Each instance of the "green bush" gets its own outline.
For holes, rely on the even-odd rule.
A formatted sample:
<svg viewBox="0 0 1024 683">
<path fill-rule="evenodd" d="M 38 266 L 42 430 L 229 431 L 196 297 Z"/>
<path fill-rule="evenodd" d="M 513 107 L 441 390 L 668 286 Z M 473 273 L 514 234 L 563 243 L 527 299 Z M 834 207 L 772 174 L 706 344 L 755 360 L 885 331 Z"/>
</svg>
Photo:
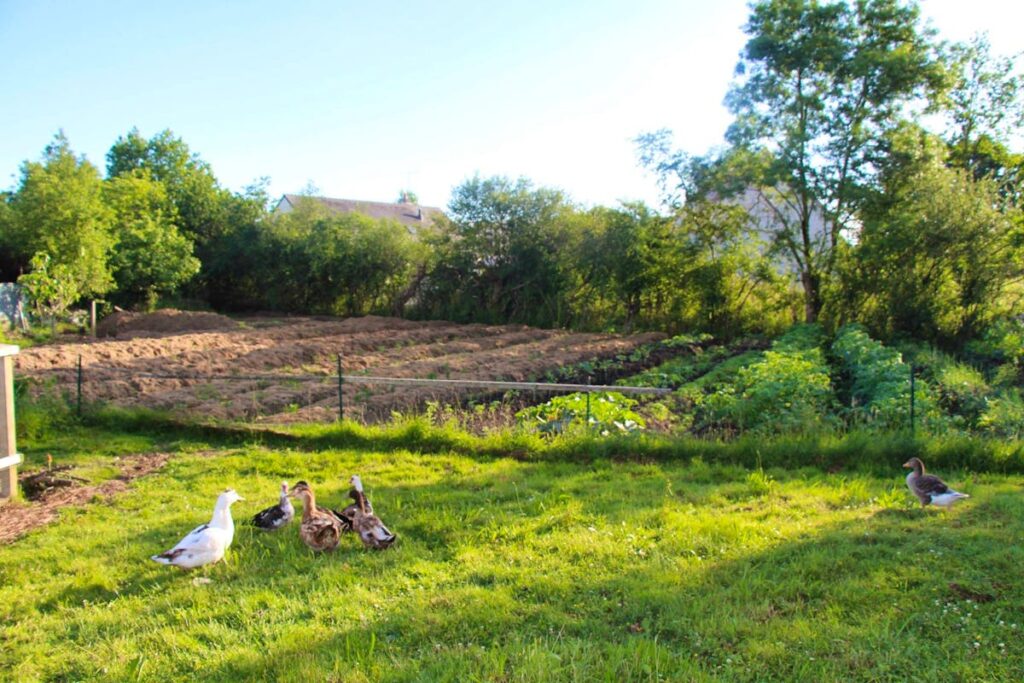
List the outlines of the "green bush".
<svg viewBox="0 0 1024 683">
<path fill-rule="evenodd" d="M 995 384 L 1019 384 L 1024 370 L 1024 322 L 1016 320 L 1002 320 L 994 323 L 986 329 L 981 338 L 967 343 L 964 350 L 969 361 L 982 367 L 989 371 Z"/>
<path fill-rule="evenodd" d="M 914 365 L 920 368 L 921 374 L 935 390 L 940 407 L 953 418 L 969 428 L 976 427 L 980 417 L 988 408 L 992 390 L 980 371 L 934 348 L 920 348 L 909 345 L 906 350 Z"/>
<path fill-rule="evenodd" d="M 1024 402 L 1019 391 L 1011 389 L 987 400 L 987 407 L 978 420 L 977 427 L 984 435 L 1000 438 L 1021 439 L 1024 434 Z"/>
<path fill-rule="evenodd" d="M 850 404 L 848 410 L 850 422 L 888 429 L 902 429 L 910 426 L 910 366 L 904 363 L 899 352 L 872 339 L 860 324 L 851 324 L 840 329 L 832 346 L 832 353 L 838 360 L 842 376 L 849 384 Z M 923 378 L 915 383 L 915 410 L 919 423 L 934 430 L 948 427 L 931 388 Z"/>
<path fill-rule="evenodd" d="M 785 334 L 755 363 L 739 368 L 733 382 L 722 386 L 702 400 L 706 423 L 726 431 L 752 431 L 756 433 L 796 433 L 813 431 L 835 426 L 832 411 L 834 400 L 828 366 L 820 347 L 824 335 L 818 325 L 798 325 Z"/>
<path fill-rule="evenodd" d="M 545 403 L 527 408 L 516 413 L 517 420 L 521 425 L 534 426 L 543 432 L 558 433 L 565 431 L 572 425 L 586 425 L 603 435 L 614 433 L 627 433 L 645 428 L 646 424 L 644 418 L 632 409 L 638 402 L 617 392 L 603 392 L 591 394 L 588 421 L 587 396 L 583 393 L 577 393 L 556 397 Z"/>
</svg>

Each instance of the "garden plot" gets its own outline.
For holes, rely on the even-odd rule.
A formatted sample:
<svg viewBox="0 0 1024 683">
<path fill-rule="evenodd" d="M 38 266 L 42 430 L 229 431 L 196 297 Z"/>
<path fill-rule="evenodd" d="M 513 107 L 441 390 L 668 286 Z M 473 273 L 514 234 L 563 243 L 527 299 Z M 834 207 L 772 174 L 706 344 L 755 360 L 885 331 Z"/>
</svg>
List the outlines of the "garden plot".
<svg viewBox="0 0 1024 683">
<path fill-rule="evenodd" d="M 134 320 L 130 332 L 113 339 L 67 343 L 28 349 L 18 357 L 17 374 L 30 380 L 37 391 L 50 387 L 74 393 L 79 356 L 83 372 L 82 399 L 129 407 L 141 406 L 223 419 L 262 419 L 270 421 L 320 421 L 333 419 L 338 410 L 337 357 L 342 355 L 345 374 L 435 379 L 529 380 L 580 361 L 617 356 L 664 337 L 655 333 L 626 336 L 535 329 L 517 325 L 460 325 L 439 321 L 422 322 L 372 316 L 356 319 L 258 318 L 207 326 L 211 329 L 175 331 L 163 315 L 148 332 L 144 320 Z M 426 401 L 459 401 L 471 395 L 473 390 L 454 388 L 368 386 L 349 384 L 344 387 L 345 410 L 369 419 L 389 416 L 390 412 L 422 406 Z M 215 376 L 295 375 L 297 379 L 221 380 Z M 210 379 L 157 379 L 146 374 L 210 375 Z M 310 375 L 323 375 L 322 381 L 298 378 Z"/>
</svg>

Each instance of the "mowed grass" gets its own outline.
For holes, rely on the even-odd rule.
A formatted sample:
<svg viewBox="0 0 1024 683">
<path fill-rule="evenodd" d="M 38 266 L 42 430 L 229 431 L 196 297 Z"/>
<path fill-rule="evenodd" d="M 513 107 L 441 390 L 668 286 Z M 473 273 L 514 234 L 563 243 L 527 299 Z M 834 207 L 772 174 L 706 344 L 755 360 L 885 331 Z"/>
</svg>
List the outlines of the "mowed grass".
<svg viewBox="0 0 1024 683">
<path fill-rule="evenodd" d="M 973 497 L 948 514 L 913 506 L 897 462 L 890 476 L 866 473 L 827 474 L 818 469 L 753 469 L 702 461 L 526 460 L 449 452 L 247 446 L 177 455 L 162 472 L 139 480 L 121 497 L 65 511 L 60 521 L 0 549 L 0 677 L 12 680 L 303 680 L 354 681 L 1021 680 L 1024 670 L 1024 573 L 1022 476 L 939 472 Z M 307 479 L 325 504 L 343 506 L 351 473 L 362 475 L 376 509 L 400 540 L 387 552 L 366 552 L 352 536 L 334 554 L 314 555 L 301 543 L 295 526 L 274 534 L 258 533 L 240 524 L 227 563 L 188 573 L 148 560 L 209 517 L 218 492 L 231 485 L 248 499 L 233 508 L 238 521 L 273 502 L 279 481 Z"/>
</svg>

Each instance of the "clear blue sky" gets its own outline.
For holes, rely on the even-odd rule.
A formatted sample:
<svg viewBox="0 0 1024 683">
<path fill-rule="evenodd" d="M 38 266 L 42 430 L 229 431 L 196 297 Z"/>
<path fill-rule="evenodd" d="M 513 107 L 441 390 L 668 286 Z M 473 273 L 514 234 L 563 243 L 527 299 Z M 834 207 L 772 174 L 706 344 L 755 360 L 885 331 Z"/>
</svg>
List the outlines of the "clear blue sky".
<svg viewBox="0 0 1024 683">
<path fill-rule="evenodd" d="M 426 204 L 444 206 L 453 187 L 472 174 L 526 176 L 541 184 L 562 188 L 580 202 L 610 204 L 620 199 L 656 199 L 654 180 L 637 167 L 632 139 L 641 132 L 669 126 L 683 148 L 698 154 L 719 143 L 729 118 L 721 104 L 742 44 L 747 8 L 744 0 L 525 0 L 500 4 L 465 0 L 434 2 L 193 2 L 0 0 L 0 189 L 16 185 L 22 160 L 36 159 L 56 131 L 63 127 L 74 148 L 103 169 L 110 144 L 135 125 L 145 137 L 169 127 L 206 160 L 224 185 L 236 191 L 257 177 L 270 176 L 272 194 L 298 191 L 311 180 L 328 196 L 392 201 L 406 185 Z M 988 30 L 997 52 L 1006 54 L 1024 48 L 1019 32 L 1024 11 L 1017 0 L 925 0 L 921 7 L 945 38 L 965 39 L 978 30 Z"/>
</svg>

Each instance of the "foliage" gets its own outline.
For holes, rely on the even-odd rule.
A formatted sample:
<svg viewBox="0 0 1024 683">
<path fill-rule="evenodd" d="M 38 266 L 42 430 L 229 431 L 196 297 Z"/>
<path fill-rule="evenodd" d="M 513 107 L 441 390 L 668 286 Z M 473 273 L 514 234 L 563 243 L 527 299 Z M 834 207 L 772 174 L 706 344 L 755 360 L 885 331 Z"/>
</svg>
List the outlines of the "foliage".
<svg viewBox="0 0 1024 683">
<path fill-rule="evenodd" d="M 744 430 L 760 433 L 788 433 L 828 428 L 831 422 L 830 413 L 834 400 L 828 366 L 820 347 L 821 329 L 815 325 L 802 325 L 794 328 L 774 343 L 771 350 L 765 352 L 758 361 L 738 370 L 733 383 L 719 389 L 703 401 L 709 421 L 721 428 Z"/>
<path fill-rule="evenodd" d="M 20 277 L 18 281 L 25 289 L 29 297 L 31 307 L 37 317 L 51 321 L 51 330 L 55 329 L 56 322 L 80 296 L 76 274 L 72 268 L 64 264 L 53 264 L 48 254 L 40 252 L 35 255 L 30 262 L 31 271 Z"/>
<path fill-rule="evenodd" d="M 877 335 L 889 338 L 900 333 L 949 348 L 958 348 L 998 317 L 1015 312 L 1020 306 L 1009 290 L 1024 274 L 1024 258 L 1020 249 L 1023 221 L 1019 211 L 1001 201 L 995 184 L 988 179 L 974 180 L 968 171 L 946 166 L 944 147 L 935 139 L 910 126 L 891 138 L 895 154 L 885 175 L 886 197 L 867 210 L 859 240 L 851 255 L 843 281 L 844 310 L 849 316 L 855 312 Z"/>
<path fill-rule="evenodd" d="M 756 185 L 767 200 L 779 206 L 775 239 L 797 265 L 805 295 L 805 309 L 808 323 L 816 319 L 822 304 L 822 280 L 830 275 L 841 247 L 842 231 L 849 226 L 862 197 L 875 186 L 870 160 L 877 155 L 885 132 L 895 126 L 905 105 L 938 84 L 939 73 L 927 35 L 918 25 L 918 9 L 892 0 L 870 0 L 858 3 L 763 0 L 753 4 L 746 30 L 750 37 L 736 71 L 738 78 L 726 100 L 736 118 L 726 138 L 737 148 L 771 153 L 771 163 L 763 167 Z M 816 214 L 824 218 L 823 235 L 815 235 Z"/>
<path fill-rule="evenodd" d="M 1019 389 L 1009 389 L 992 398 L 988 398 L 986 407 L 978 420 L 978 427 L 980 432 L 985 435 L 997 438 L 1019 440 L 1024 438 L 1024 402 Z"/>
<path fill-rule="evenodd" d="M 840 329 L 831 348 L 848 383 L 850 400 L 849 411 L 852 421 L 889 429 L 910 428 L 910 366 L 904 363 L 899 352 L 872 339 L 861 325 L 852 324 Z M 930 428 L 939 430 L 945 423 L 929 384 L 922 379 L 916 382 L 914 396 L 916 420 Z"/>
<path fill-rule="evenodd" d="M 176 223 L 176 210 L 169 200 L 164 185 L 140 172 L 136 171 L 115 177 L 108 181 L 104 189 L 104 199 L 114 213 L 113 232 L 118 242 L 109 262 L 117 285 L 117 301 L 129 305 L 144 303 L 150 308 L 155 305 L 158 295 L 174 291 L 198 272 L 201 263 L 192 255 L 193 245 L 178 229 Z"/>
<path fill-rule="evenodd" d="M 571 425 L 584 426 L 606 436 L 611 433 L 627 433 L 642 429 L 646 426 L 644 418 L 631 409 L 637 405 L 637 401 L 617 392 L 597 392 L 591 394 L 589 400 L 586 393 L 576 393 L 556 397 L 542 404 L 524 409 L 516 413 L 516 419 L 520 424 L 536 427 L 543 432 L 552 433 L 560 433 L 567 430 Z"/>
<path fill-rule="evenodd" d="M 933 348 L 921 348 L 909 347 L 908 359 L 934 389 L 940 407 L 950 416 L 957 420 L 962 420 L 964 425 L 970 428 L 976 427 L 980 416 L 989 408 L 989 400 L 994 394 L 981 372 L 969 365 L 958 361 L 953 357 Z"/>
<path fill-rule="evenodd" d="M 45 149 L 41 162 L 26 162 L 22 164 L 20 184 L 10 199 L 9 236 L 7 241 L 14 249 L 23 271 L 35 254 L 46 253 L 55 268 L 60 266 L 72 279 L 78 295 L 85 296 L 103 294 L 114 285 L 108 264 L 108 255 L 114 241 L 111 231 L 111 214 L 102 197 L 102 182 L 97 169 L 86 160 L 75 156 L 66 137 L 60 132 Z"/>
<path fill-rule="evenodd" d="M 453 189 L 448 219 L 440 221 L 438 233 L 428 238 L 437 256 L 424 284 L 418 308 L 420 316 L 466 321 L 471 320 L 493 323 L 517 322 L 544 326 L 559 325 L 565 321 L 564 289 L 565 275 L 559 265 L 558 255 L 563 242 L 563 218 L 573 212 L 562 193 L 548 188 L 535 189 L 529 180 L 522 178 L 514 181 L 504 177 L 481 178 L 476 176 Z"/>
</svg>

